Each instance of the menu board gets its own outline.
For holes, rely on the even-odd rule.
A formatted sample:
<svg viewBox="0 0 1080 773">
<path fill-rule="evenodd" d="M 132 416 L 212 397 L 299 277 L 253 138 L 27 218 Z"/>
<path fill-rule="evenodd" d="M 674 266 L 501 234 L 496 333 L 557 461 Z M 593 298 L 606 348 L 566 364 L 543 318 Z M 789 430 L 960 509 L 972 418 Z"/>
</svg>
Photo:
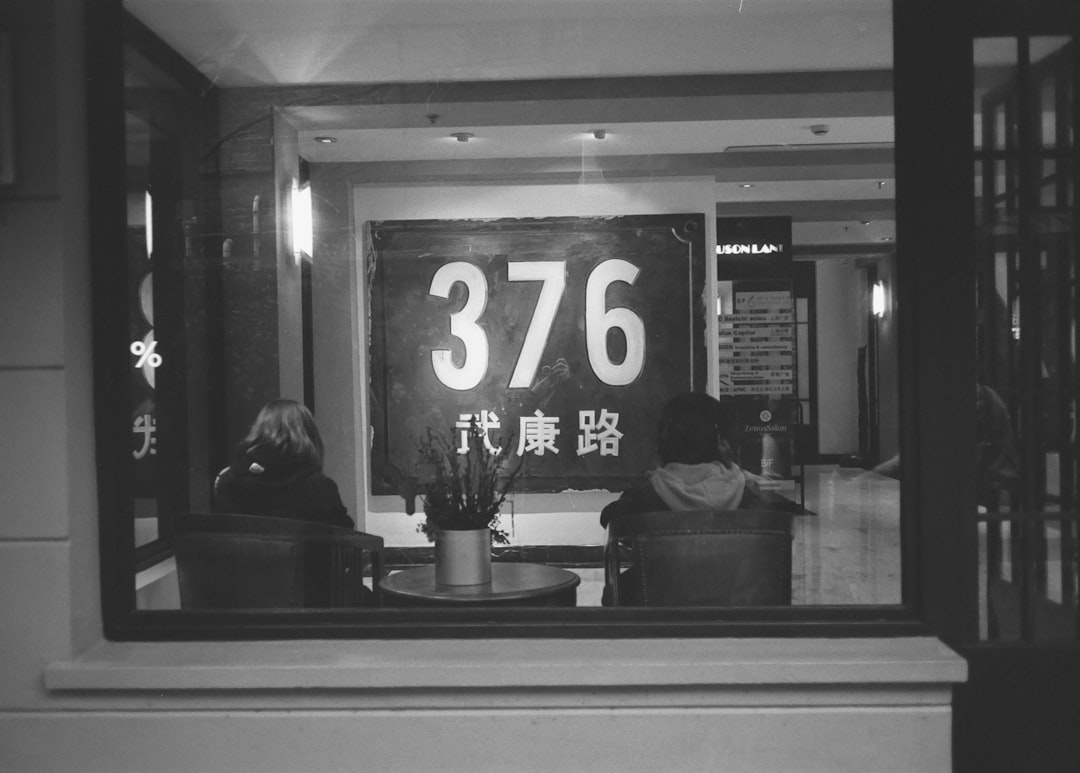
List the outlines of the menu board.
<svg viewBox="0 0 1080 773">
<path fill-rule="evenodd" d="M 418 442 L 428 430 L 443 434 L 464 432 L 473 416 L 493 449 L 524 460 L 519 487 L 527 491 L 620 489 L 655 464 L 655 433 L 660 410 L 670 395 L 706 388 L 704 214 L 679 214 L 592 218 L 388 221 L 366 223 L 370 313 L 369 351 L 372 493 L 394 493 L 396 476 L 423 476 L 418 467 Z"/>
<path fill-rule="evenodd" d="M 718 395 L 735 418 L 732 440 L 740 466 L 760 476 L 758 487 L 794 501 L 798 498 L 795 475 L 795 426 L 801 423 L 797 375 L 797 332 L 792 275 L 792 230 L 790 217 L 753 217 L 745 218 L 717 218 L 717 258 Z"/>
<path fill-rule="evenodd" d="M 719 332 L 719 394 L 726 396 L 755 395 L 794 396 L 796 387 L 796 347 L 794 306 L 790 280 L 778 280 L 766 283 L 784 289 L 765 289 L 739 290 L 741 283 L 734 282 L 733 302 L 734 313 L 718 314 Z M 767 282 L 758 281 L 752 285 L 759 288 Z"/>
</svg>

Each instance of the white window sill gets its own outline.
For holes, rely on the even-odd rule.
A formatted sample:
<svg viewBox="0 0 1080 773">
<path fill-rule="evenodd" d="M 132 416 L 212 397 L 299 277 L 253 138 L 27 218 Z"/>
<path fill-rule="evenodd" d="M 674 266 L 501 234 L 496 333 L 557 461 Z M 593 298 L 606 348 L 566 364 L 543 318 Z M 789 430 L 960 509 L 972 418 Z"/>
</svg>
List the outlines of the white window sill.
<svg viewBox="0 0 1080 773">
<path fill-rule="evenodd" d="M 735 639 L 511 640 L 182 642 L 155 643 L 103 642 L 74 660 L 51 663 L 44 672 L 45 684 L 50 691 L 215 691 L 330 690 L 334 691 L 405 690 L 602 690 L 632 688 L 821 688 L 827 690 L 864 687 L 930 691 L 947 702 L 953 684 L 967 680 L 967 662 L 935 638 L 867 639 Z"/>
</svg>

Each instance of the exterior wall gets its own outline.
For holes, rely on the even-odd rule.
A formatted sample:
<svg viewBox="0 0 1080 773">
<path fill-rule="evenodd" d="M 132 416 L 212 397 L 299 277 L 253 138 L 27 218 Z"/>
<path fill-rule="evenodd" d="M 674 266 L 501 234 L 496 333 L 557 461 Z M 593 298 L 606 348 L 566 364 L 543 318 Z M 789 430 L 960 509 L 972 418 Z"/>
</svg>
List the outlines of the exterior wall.
<svg viewBox="0 0 1080 773">
<path fill-rule="evenodd" d="M 384 770 L 702 770 L 941 771 L 950 768 L 950 683 L 964 679 L 963 663 L 934 640 L 517 642 L 497 641 L 112 644 L 101 641 L 92 396 L 86 162 L 81 18 L 94 4 L 58 0 L 9 0 L 0 7 L 0 26 L 11 33 L 15 55 L 18 182 L 0 191 L 0 424 L 5 429 L 0 451 L 0 619 L 0 769 L 5 771 L 334 770 L 368 767 Z"/>
</svg>

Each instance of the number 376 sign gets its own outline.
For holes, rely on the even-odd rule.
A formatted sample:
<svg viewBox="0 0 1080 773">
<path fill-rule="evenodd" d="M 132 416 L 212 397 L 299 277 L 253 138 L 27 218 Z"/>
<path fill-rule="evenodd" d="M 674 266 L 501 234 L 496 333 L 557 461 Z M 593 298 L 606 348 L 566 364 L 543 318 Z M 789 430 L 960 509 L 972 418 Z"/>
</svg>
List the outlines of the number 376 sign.
<svg viewBox="0 0 1080 773">
<path fill-rule="evenodd" d="M 417 443 L 429 428 L 438 433 L 461 432 L 474 417 L 493 449 L 525 459 L 522 489 L 534 491 L 598 488 L 618 489 L 654 465 L 655 430 L 660 408 L 673 393 L 705 387 L 704 218 L 702 214 L 611 217 L 434 221 L 384 221 L 368 223 L 368 254 L 373 493 L 394 493 L 396 476 L 416 474 Z"/>
</svg>

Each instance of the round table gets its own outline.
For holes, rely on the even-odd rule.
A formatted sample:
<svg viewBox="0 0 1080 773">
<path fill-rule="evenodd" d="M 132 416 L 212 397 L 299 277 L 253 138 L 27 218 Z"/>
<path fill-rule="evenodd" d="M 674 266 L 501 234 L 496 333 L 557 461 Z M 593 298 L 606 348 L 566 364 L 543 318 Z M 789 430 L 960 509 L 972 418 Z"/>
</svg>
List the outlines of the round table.
<svg viewBox="0 0 1080 773">
<path fill-rule="evenodd" d="M 459 586 L 438 585 L 435 581 L 435 569 L 432 564 L 403 570 L 389 575 L 381 581 L 385 605 L 410 606 L 455 605 L 548 606 L 576 606 L 576 590 L 582 579 L 578 575 L 568 570 L 541 564 L 517 562 L 493 562 L 491 582 L 479 585 Z"/>
</svg>

